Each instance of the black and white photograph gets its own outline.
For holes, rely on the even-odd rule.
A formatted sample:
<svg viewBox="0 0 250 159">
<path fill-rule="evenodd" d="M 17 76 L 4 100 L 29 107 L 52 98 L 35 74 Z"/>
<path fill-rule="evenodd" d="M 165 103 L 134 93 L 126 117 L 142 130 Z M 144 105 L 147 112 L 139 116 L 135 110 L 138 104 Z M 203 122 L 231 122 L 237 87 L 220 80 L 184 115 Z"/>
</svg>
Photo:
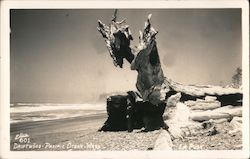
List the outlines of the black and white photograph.
<svg viewBox="0 0 250 159">
<path fill-rule="evenodd" d="M 140 7 L 141 2 L 134 7 L 132 2 L 128 4 L 132 7 L 120 7 L 108 2 L 103 1 L 106 7 L 92 7 L 65 7 L 8 7 L 9 33 L 9 52 L 1 54 L 1 66 L 6 62 L 2 62 L 6 57 L 8 67 L 0 67 L 2 76 L 4 68 L 8 68 L 7 72 L 9 84 L 7 97 L 2 95 L 5 90 L 1 90 L 1 99 L 7 98 L 8 105 L 0 105 L 8 110 L 5 114 L 9 118 L 4 123 L 8 129 L 6 142 L 10 153 L 27 152 L 41 152 L 45 153 L 62 152 L 72 153 L 85 152 L 111 153 L 120 152 L 143 152 L 147 153 L 160 152 L 163 159 L 168 153 L 193 152 L 238 152 L 240 157 L 248 155 L 245 150 L 249 149 L 249 116 L 249 53 L 246 48 L 245 30 L 245 8 L 240 7 L 169 7 L 151 2 L 153 7 Z M 1 80 L 1 87 L 5 81 L 3 76 Z M 214 157 L 223 158 L 223 155 Z M 230 153 L 224 156 L 230 157 Z"/>
</svg>

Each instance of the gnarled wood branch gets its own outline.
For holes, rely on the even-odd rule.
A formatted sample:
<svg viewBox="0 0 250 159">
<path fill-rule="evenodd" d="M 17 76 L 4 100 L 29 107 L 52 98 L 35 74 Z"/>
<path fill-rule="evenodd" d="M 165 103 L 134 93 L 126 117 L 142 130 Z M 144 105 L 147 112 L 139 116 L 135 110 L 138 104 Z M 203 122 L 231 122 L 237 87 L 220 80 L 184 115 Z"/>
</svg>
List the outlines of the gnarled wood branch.
<svg viewBox="0 0 250 159">
<path fill-rule="evenodd" d="M 109 52 L 111 57 L 112 57 L 114 65 L 122 68 L 123 64 L 123 60 L 124 58 L 129 62 L 131 63 L 134 58 L 134 56 L 131 50 L 130 45 L 130 41 L 133 40 L 131 32 L 128 25 L 125 25 L 125 20 L 123 20 L 119 22 L 117 22 L 117 11 L 116 9 L 110 25 L 109 26 L 103 23 L 99 20 L 98 21 L 98 26 L 97 28 L 99 32 L 100 32 L 104 39 Z"/>
<path fill-rule="evenodd" d="M 110 25 L 106 25 L 99 20 L 97 29 L 102 35 L 106 43 L 106 45 L 110 54 L 113 59 L 114 65 L 122 68 L 123 64 L 124 57 L 131 65 L 131 70 L 137 70 L 138 73 L 136 86 L 142 97 L 144 101 L 149 101 L 154 104 L 158 104 L 160 101 L 164 101 L 170 96 L 179 92 L 181 93 L 181 101 L 193 100 L 200 99 L 204 99 L 207 95 L 215 96 L 222 106 L 229 105 L 242 105 L 242 91 L 238 89 L 217 87 L 213 86 L 206 86 L 184 85 L 173 81 L 165 77 L 162 70 L 155 37 L 158 32 L 152 26 L 150 21 L 152 16 L 153 15 L 149 14 L 142 32 L 140 30 L 139 43 L 136 49 L 132 49 L 130 45 L 130 41 L 133 40 L 131 32 L 128 25 L 125 24 L 125 20 L 118 22 L 117 19 L 117 11 L 116 9 Z"/>
</svg>

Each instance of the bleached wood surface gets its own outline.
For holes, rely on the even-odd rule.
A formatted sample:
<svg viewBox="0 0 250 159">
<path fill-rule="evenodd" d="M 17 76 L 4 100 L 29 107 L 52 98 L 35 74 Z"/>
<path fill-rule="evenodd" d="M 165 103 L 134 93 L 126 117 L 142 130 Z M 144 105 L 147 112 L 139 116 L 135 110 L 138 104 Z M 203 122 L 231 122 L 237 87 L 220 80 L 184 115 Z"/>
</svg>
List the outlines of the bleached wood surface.
<svg viewBox="0 0 250 159">
<path fill-rule="evenodd" d="M 173 145 L 172 140 L 177 139 L 181 139 L 189 136 L 204 135 L 208 136 L 217 134 L 216 126 L 215 125 L 220 123 L 227 122 L 231 121 L 230 124 L 233 130 L 229 132 L 232 136 L 236 134 L 242 130 L 242 106 L 227 106 L 221 107 L 211 110 L 203 110 L 202 108 L 199 110 L 193 110 L 189 107 L 183 103 L 179 102 L 175 106 L 171 106 L 165 113 L 166 116 L 168 116 L 165 121 L 169 127 L 168 131 L 163 130 L 156 141 L 154 149 L 157 150 L 171 150 Z"/>
</svg>

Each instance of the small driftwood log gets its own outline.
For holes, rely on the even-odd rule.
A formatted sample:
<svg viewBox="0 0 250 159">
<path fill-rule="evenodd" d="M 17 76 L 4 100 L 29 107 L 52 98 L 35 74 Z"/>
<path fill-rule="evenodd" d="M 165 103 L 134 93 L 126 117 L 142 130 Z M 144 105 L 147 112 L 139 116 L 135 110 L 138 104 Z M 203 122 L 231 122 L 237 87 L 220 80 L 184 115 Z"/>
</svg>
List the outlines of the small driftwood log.
<svg viewBox="0 0 250 159">
<path fill-rule="evenodd" d="M 224 107 L 219 108 L 212 110 L 202 111 L 195 112 L 190 115 L 190 119 L 192 119 L 194 121 L 206 121 L 212 119 L 221 119 L 225 118 L 228 119 L 232 119 L 234 117 L 242 117 L 242 107 L 240 106 L 237 107 L 233 106 L 226 106 Z"/>
</svg>

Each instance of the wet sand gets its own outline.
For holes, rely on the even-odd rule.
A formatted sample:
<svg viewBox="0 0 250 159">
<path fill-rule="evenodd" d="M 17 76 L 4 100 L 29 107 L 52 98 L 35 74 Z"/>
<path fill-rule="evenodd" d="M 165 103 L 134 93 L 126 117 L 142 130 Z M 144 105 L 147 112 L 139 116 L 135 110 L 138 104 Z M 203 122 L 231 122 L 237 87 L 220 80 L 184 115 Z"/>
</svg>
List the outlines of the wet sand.
<svg viewBox="0 0 250 159">
<path fill-rule="evenodd" d="M 95 133 L 102 125 L 106 119 L 106 113 L 102 113 L 100 114 L 91 115 L 85 116 L 77 117 L 62 119 L 42 121 L 37 121 L 18 123 L 14 123 L 10 125 L 10 129 L 11 141 L 10 146 L 11 150 L 27 151 L 28 150 L 44 150 L 41 148 L 34 148 L 37 146 L 29 146 L 32 145 L 43 145 L 46 143 L 53 145 L 64 143 L 62 142 L 73 140 L 83 135 Z M 25 142 L 19 139 L 14 139 L 20 135 L 27 134 L 30 136 L 26 138 L 29 140 L 27 142 L 24 136 Z M 55 149 L 50 147 L 48 150 L 53 150 Z M 28 144 L 28 146 L 24 147 L 25 144 Z M 19 145 L 23 145 L 21 149 Z"/>
</svg>

